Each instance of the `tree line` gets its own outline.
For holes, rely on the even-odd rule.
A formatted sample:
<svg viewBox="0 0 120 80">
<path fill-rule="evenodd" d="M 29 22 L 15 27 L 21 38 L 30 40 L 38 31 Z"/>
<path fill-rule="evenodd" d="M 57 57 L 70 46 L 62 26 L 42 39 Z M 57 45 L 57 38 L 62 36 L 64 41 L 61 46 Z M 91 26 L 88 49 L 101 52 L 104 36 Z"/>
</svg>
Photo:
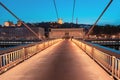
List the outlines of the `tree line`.
<svg viewBox="0 0 120 80">
<path fill-rule="evenodd" d="M 97 34 L 95 35 L 104 34 L 111 35 L 115 35 L 120 33 L 120 25 L 115 26 L 113 25 L 106 25 L 102 26 L 99 25 L 95 26 L 95 28 L 93 30 L 92 34 L 94 35 Z"/>
</svg>

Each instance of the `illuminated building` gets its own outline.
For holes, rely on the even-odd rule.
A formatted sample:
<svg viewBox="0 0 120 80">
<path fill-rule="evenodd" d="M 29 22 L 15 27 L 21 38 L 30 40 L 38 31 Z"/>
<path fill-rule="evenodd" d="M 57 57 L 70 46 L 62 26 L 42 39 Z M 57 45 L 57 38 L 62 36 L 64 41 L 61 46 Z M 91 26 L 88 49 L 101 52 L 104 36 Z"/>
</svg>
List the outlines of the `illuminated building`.
<svg viewBox="0 0 120 80">
<path fill-rule="evenodd" d="M 84 29 L 85 28 L 58 28 L 54 29 L 56 28 L 51 28 L 49 34 L 49 38 L 72 38 L 70 37 L 79 38 L 83 38 L 85 34 Z"/>
<path fill-rule="evenodd" d="M 64 24 L 63 23 L 62 19 L 58 19 L 58 23 L 60 24 Z"/>
<path fill-rule="evenodd" d="M 21 21 L 17 21 L 17 26 L 20 26 L 18 27 L 22 26 L 22 22 Z"/>
<path fill-rule="evenodd" d="M 8 21 L 7 20 L 4 24 L 5 27 L 14 26 L 16 26 L 12 23 L 14 22 Z"/>
</svg>

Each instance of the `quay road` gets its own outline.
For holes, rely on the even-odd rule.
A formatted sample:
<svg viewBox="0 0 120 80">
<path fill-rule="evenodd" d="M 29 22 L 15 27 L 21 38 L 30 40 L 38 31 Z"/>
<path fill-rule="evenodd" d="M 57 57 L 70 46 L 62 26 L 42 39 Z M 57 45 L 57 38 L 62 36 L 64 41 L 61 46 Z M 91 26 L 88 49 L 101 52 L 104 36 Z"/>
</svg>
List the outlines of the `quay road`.
<svg viewBox="0 0 120 80">
<path fill-rule="evenodd" d="M 110 75 L 106 72 L 93 60 L 87 55 L 78 47 L 71 41 L 69 40 L 64 40 L 42 51 L 29 59 L 24 61 L 25 62 L 21 63 L 13 68 L 4 73 L 0 75 L 0 80 L 113 80 Z"/>
</svg>

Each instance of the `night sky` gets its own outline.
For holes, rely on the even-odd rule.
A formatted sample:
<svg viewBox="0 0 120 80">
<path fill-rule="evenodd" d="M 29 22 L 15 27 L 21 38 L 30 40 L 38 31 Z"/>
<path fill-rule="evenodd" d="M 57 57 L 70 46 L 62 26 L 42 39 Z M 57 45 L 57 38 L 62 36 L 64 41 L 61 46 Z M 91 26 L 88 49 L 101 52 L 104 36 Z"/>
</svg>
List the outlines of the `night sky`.
<svg viewBox="0 0 120 80">
<path fill-rule="evenodd" d="M 54 6 L 53 0 L 1 0 L 1 2 L 5 5 L 21 19 L 26 22 L 30 22 L 34 23 L 39 22 L 44 22 L 57 21 L 56 14 Z M 76 0 L 75 10 L 74 19 L 74 23 L 76 22 L 76 18 L 78 18 L 78 23 L 81 24 L 93 24 L 101 13 L 106 6 L 109 1 L 110 0 Z M 116 25 L 120 24 L 120 0 L 113 0 L 113 2 L 106 12 L 103 16 L 101 20 L 97 23 L 100 24 L 109 24 Z M 70 22 L 72 21 L 72 17 L 73 3 L 74 0 L 56 0 L 56 4 L 58 11 L 59 18 L 62 18 L 64 22 Z M 4 22 L 10 20 L 8 21 L 13 21 L 15 24 L 17 21 L 17 20 L 7 12 L 4 8 L 0 6 L 0 23 L 2 26 Z"/>
</svg>

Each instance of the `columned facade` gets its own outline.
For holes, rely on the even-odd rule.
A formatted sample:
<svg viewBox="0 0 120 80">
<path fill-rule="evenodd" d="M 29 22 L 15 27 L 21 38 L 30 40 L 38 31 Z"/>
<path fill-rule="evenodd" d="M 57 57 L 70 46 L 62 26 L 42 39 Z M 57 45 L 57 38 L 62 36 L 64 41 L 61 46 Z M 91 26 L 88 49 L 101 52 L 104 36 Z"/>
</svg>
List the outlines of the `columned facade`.
<svg viewBox="0 0 120 80">
<path fill-rule="evenodd" d="M 72 38 L 70 37 L 77 38 L 83 38 L 85 34 L 84 29 L 85 28 L 58 28 L 54 29 L 56 28 L 51 28 L 49 34 L 49 38 Z"/>
</svg>

